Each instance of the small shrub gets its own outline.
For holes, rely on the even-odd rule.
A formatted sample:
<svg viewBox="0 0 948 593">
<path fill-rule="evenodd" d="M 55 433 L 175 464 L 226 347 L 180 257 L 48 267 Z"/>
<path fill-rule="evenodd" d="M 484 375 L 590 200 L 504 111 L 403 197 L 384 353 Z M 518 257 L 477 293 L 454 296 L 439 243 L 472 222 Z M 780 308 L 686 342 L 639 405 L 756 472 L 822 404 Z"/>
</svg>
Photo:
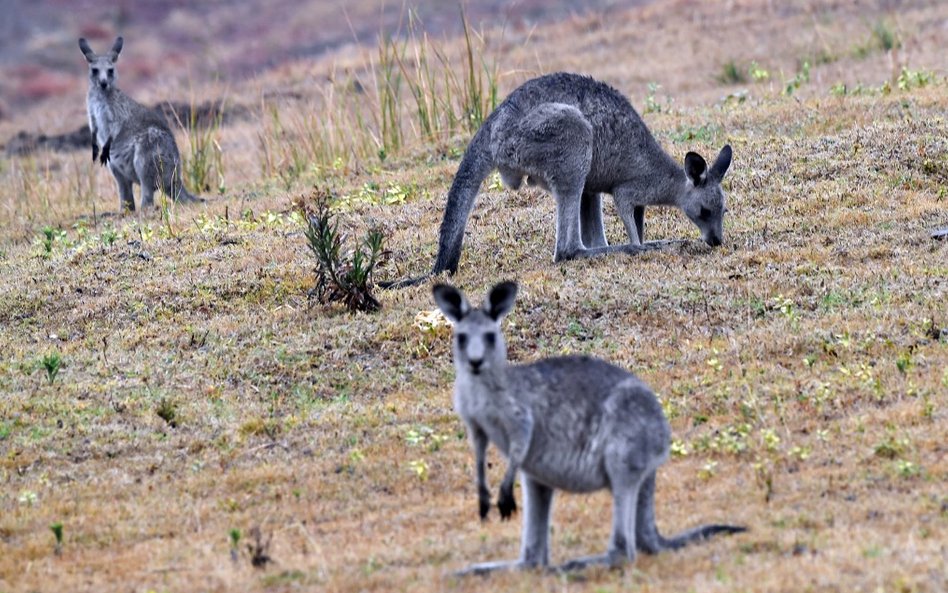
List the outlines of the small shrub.
<svg viewBox="0 0 948 593">
<path fill-rule="evenodd" d="M 118 237 L 118 233 L 113 229 L 106 229 L 101 233 L 100 238 L 102 244 L 106 247 L 111 247 L 114 243 Z"/>
<path fill-rule="evenodd" d="M 679 127 L 676 131 L 671 134 L 671 138 L 675 143 L 692 142 L 710 142 L 716 137 L 720 130 L 719 127 L 713 124 L 705 124 L 695 127 Z"/>
<path fill-rule="evenodd" d="M 65 240 L 67 235 L 65 231 L 49 226 L 45 226 L 42 230 L 41 244 L 43 249 L 42 256 L 48 258 L 52 253 L 53 247 L 56 242 L 60 242 Z"/>
<path fill-rule="evenodd" d="M 796 91 L 804 84 L 810 81 L 810 63 L 808 60 L 804 60 L 801 65 L 800 69 L 796 75 L 785 84 L 784 94 L 788 96 L 792 95 Z"/>
<path fill-rule="evenodd" d="M 853 54 L 857 59 L 864 59 L 876 51 L 889 52 L 900 48 L 902 44 L 899 36 L 887 22 L 880 20 L 872 27 L 867 41 L 855 47 Z"/>
<path fill-rule="evenodd" d="M 709 480 L 715 476 L 718 463 L 717 461 L 709 461 L 704 464 L 698 473 L 699 478 L 703 480 Z"/>
<path fill-rule="evenodd" d="M 429 465 L 425 460 L 421 459 L 417 460 L 409 461 L 409 470 L 421 481 L 427 481 L 429 474 Z"/>
<path fill-rule="evenodd" d="M 920 469 L 918 465 L 908 460 L 896 460 L 896 470 L 899 475 L 904 478 L 914 477 L 920 473 Z"/>
<path fill-rule="evenodd" d="M 50 384 L 53 384 L 58 373 L 61 367 L 62 361 L 60 354 L 54 351 L 44 356 L 42 360 L 42 364 L 46 371 L 48 380 Z"/>
<path fill-rule="evenodd" d="M 230 555 L 232 562 L 236 563 L 239 558 L 239 543 L 242 535 L 240 529 L 233 528 L 229 530 L 230 550 Z"/>
<path fill-rule="evenodd" d="M 872 32 L 872 39 L 875 45 L 880 49 L 887 52 L 901 47 L 901 42 L 898 36 L 886 22 L 882 21 L 878 21 L 873 27 Z"/>
<path fill-rule="evenodd" d="M 56 541 L 55 548 L 55 552 L 56 556 L 61 555 L 63 542 L 63 524 L 60 522 L 56 522 L 51 525 L 50 528 L 54 535 Z"/>
<path fill-rule="evenodd" d="M 747 81 L 743 70 L 733 60 L 723 64 L 721 73 L 720 73 L 717 78 L 719 82 L 726 85 L 741 84 Z"/>
<path fill-rule="evenodd" d="M 382 306 L 372 293 L 374 285 L 373 274 L 384 253 L 383 246 L 384 236 L 380 230 L 370 230 L 352 253 L 347 256 L 342 255 L 343 238 L 338 229 L 338 223 L 329 209 L 327 194 L 318 199 L 316 212 L 307 216 L 307 226 L 304 232 L 310 248 L 317 260 L 317 284 L 313 292 L 321 303 L 341 302 L 351 311 L 378 311 Z"/>
<path fill-rule="evenodd" d="M 159 402 L 156 408 L 156 414 L 172 428 L 176 428 L 178 424 L 177 404 L 172 399 L 164 396 Z"/>
<path fill-rule="evenodd" d="M 770 72 L 763 68 L 754 60 L 748 68 L 748 73 L 752 79 L 756 82 L 760 82 L 770 79 Z"/>
<path fill-rule="evenodd" d="M 648 84 L 648 93 L 645 102 L 645 113 L 660 113 L 664 111 L 662 104 L 657 100 L 656 95 L 661 86 L 653 81 Z"/>
<path fill-rule="evenodd" d="M 903 67 L 896 81 L 898 89 L 902 91 L 907 91 L 916 88 L 923 88 L 934 82 L 935 76 L 931 71 L 919 70 L 913 70 Z"/>
</svg>

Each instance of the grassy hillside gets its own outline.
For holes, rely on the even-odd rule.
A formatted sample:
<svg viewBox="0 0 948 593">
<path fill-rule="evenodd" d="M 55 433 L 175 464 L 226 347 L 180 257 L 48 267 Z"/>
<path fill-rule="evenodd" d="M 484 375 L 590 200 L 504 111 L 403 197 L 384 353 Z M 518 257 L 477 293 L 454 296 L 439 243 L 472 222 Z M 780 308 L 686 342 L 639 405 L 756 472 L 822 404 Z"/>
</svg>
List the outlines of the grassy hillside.
<svg viewBox="0 0 948 593">
<path fill-rule="evenodd" d="M 750 0 L 736 2 L 662 2 L 603 18 L 579 17 L 531 31 L 487 31 L 472 44 L 503 94 L 536 72 L 566 69 L 592 73 L 627 93 L 667 150 L 680 160 L 688 149 L 711 157 L 726 141 L 734 145 L 723 248 L 706 249 L 682 213 L 654 210 L 646 214 L 650 238 L 695 238 L 682 252 L 552 264 L 553 200 L 538 191 L 507 192 L 493 179 L 484 185 L 469 226 L 456 283 L 478 296 L 498 279 L 517 278 L 523 295 L 505 325 L 511 358 L 519 362 L 571 351 L 600 355 L 632 370 L 657 390 L 673 426 L 675 455 L 658 474 L 657 515 L 663 533 L 710 521 L 746 524 L 750 532 L 638 561 L 623 571 L 591 570 L 577 577 L 517 574 L 457 582 L 449 573 L 473 562 L 517 556 L 520 522 L 477 521 L 472 456 L 451 405 L 450 329 L 425 321 L 433 306 L 428 286 L 378 294 L 384 308 L 377 314 L 355 314 L 311 300 L 315 261 L 307 249 L 296 204 L 310 205 L 315 186 L 336 192 L 339 222 L 352 242 L 370 227 L 384 230 L 390 255 L 381 277 L 423 272 L 432 263 L 445 194 L 469 135 L 462 123 L 425 137 L 406 93 L 398 102 L 403 143 L 380 162 L 379 93 L 378 47 L 355 48 L 282 66 L 239 88 L 195 86 L 196 98 L 220 98 L 254 109 L 250 117 L 209 131 L 214 161 L 205 205 L 172 207 L 142 216 L 117 216 L 114 182 L 82 152 L 0 159 L 0 591 L 111 590 L 539 591 L 945 591 L 948 410 L 948 246 L 928 234 L 948 224 L 948 86 L 942 49 L 948 41 L 948 5 L 904 1 L 897 12 L 845 2 L 789 5 Z M 609 496 L 559 495 L 554 509 L 553 561 L 602 551 L 609 533 Z M 465 41 L 439 45 L 457 72 L 464 72 Z M 317 144 L 306 138 L 335 125 L 349 144 Z M 332 99 L 357 97 L 368 120 L 358 120 Z M 610 209 L 607 235 L 621 242 L 620 225 Z M 491 483 L 500 479 L 501 459 L 492 451 Z M 197 129 L 178 138 L 182 147 L 201 137 Z M 4 135 L 25 121 L 0 123 Z M 52 525 L 63 526 L 58 552 Z"/>
</svg>

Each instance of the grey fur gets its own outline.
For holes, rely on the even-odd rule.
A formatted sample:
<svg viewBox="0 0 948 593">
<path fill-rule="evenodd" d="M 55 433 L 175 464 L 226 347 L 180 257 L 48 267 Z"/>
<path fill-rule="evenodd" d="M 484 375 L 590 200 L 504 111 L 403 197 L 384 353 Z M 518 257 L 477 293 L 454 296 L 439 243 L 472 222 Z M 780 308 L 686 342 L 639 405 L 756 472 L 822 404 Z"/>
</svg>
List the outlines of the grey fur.
<svg viewBox="0 0 948 593">
<path fill-rule="evenodd" d="M 160 189 L 175 201 L 203 201 L 188 192 L 181 181 L 182 165 L 174 137 L 163 115 L 136 102 L 121 91 L 116 85 L 117 78 L 115 65 L 123 46 L 123 37 L 118 37 L 108 53 L 98 56 L 84 39 L 79 39 L 79 46 L 89 65 L 89 88 L 87 96 L 87 109 L 93 144 L 93 161 L 99 160 L 103 165 L 107 164 L 117 183 L 120 199 L 120 210 L 134 211 L 133 183 L 141 186 L 141 207 L 145 209 L 154 205 L 154 191 Z"/>
<path fill-rule="evenodd" d="M 670 242 L 644 242 L 644 207 L 649 206 L 671 206 L 681 208 L 700 230 L 707 244 L 717 246 L 723 242 L 724 195 L 720 183 L 731 162 L 732 148 L 725 146 L 710 170 L 701 156 L 688 152 L 685 168 L 664 152 L 628 100 L 615 89 L 592 78 L 568 73 L 556 73 L 532 79 L 514 90 L 490 115 L 469 144 L 450 189 L 440 230 L 438 254 L 432 270 L 428 275 L 389 284 L 390 288 L 416 284 L 434 274 L 457 271 L 466 224 L 481 183 L 493 169 L 498 169 L 503 182 L 509 189 L 518 189 L 523 181 L 547 189 L 556 199 L 557 214 L 554 262 L 612 252 L 635 253 L 664 246 Z M 603 230 L 600 195 L 611 193 L 629 238 L 629 244 L 608 246 Z"/>
<path fill-rule="evenodd" d="M 558 570 L 580 569 L 593 564 L 618 565 L 635 560 L 636 550 L 651 554 L 680 547 L 716 534 L 742 532 L 744 527 L 725 525 L 703 525 L 671 538 L 663 538 L 656 529 L 654 511 L 655 470 L 669 457 L 670 428 L 654 392 L 632 374 L 603 360 L 582 356 L 567 356 L 544 359 L 528 365 L 508 365 L 500 322 L 513 306 L 518 286 L 511 282 L 495 285 L 481 308 L 473 309 L 460 291 L 448 285 L 436 285 L 432 291 L 437 304 L 454 326 L 453 352 L 456 375 L 453 404 L 466 425 L 474 448 L 480 517 L 485 519 L 490 509 L 490 493 L 486 479 L 485 459 L 488 441 L 498 447 L 509 460 L 500 488 L 498 502 L 501 518 L 508 519 L 516 507 L 513 490 L 515 476 L 520 470 L 525 502 L 520 559 L 516 561 L 476 564 L 459 574 L 481 574 L 500 569 L 546 567 L 549 563 L 549 537 L 550 515 L 554 489 L 585 493 L 609 487 L 613 496 L 613 530 L 606 554 L 567 561 Z"/>
</svg>

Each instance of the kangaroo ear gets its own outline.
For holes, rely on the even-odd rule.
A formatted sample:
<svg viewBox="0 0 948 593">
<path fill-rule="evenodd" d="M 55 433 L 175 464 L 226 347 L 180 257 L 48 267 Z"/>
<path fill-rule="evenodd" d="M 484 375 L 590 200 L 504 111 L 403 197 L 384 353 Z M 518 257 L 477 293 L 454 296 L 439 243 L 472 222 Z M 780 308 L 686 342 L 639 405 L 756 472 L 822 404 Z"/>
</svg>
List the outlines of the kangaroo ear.
<svg viewBox="0 0 948 593">
<path fill-rule="evenodd" d="M 731 163 L 732 157 L 732 149 L 730 145 L 725 145 L 718 155 L 708 174 L 709 178 L 718 181 L 722 180 L 728 169 Z"/>
<path fill-rule="evenodd" d="M 90 63 L 96 59 L 96 55 L 91 48 L 85 38 L 80 38 L 78 41 L 79 47 L 86 59 Z"/>
<path fill-rule="evenodd" d="M 453 323 L 459 322 L 470 311 L 470 307 L 464 296 L 459 290 L 452 286 L 443 284 L 439 284 L 434 286 L 432 291 L 435 302 L 447 318 Z"/>
<path fill-rule="evenodd" d="M 686 173 L 696 187 L 700 185 L 707 179 L 707 165 L 705 159 L 695 152 L 688 152 L 685 157 L 685 169 Z"/>
<path fill-rule="evenodd" d="M 484 309 L 487 314 L 495 320 L 498 320 L 510 312 L 514 304 L 519 286 L 514 282 L 503 282 L 493 287 L 485 300 Z"/>
<path fill-rule="evenodd" d="M 123 47 L 123 37 L 119 36 L 116 39 L 111 49 L 110 48 L 109 58 L 114 62 L 116 61 Z"/>
</svg>

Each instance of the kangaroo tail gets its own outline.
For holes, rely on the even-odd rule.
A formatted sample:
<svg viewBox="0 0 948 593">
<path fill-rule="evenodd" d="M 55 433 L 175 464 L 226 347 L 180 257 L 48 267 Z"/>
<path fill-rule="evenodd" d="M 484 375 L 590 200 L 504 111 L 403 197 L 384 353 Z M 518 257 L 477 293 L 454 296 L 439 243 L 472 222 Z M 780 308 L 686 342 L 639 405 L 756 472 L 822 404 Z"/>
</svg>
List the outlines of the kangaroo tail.
<svg viewBox="0 0 948 593">
<path fill-rule="evenodd" d="M 472 139 L 465 152 L 448 194 L 444 216 L 440 227 L 438 252 L 431 272 L 420 276 L 378 283 L 383 289 L 398 289 L 418 285 L 432 277 L 445 271 L 453 274 L 457 271 L 463 240 L 464 230 L 481 184 L 494 167 L 490 149 L 491 125 L 495 118 L 499 107 L 483 124 Z"/>
<path fill-rule="evenodd" d="M 733 534 L 747 531 L 747 527 L 722 524 L 710 524 L 697 527 L 669 538 L 664 537 L 658 532 L 655 522 L 654 507 L 655 473 L 653 473 L 644 481 L 640 488 L 636 515 L 636 547 L 644 553 L 653 554 L 666 550 L 673 550 L 681 548 L 695 542 L 699 542 L 719 534 Z"/>
<path fill-rule="evenodd" d="M 378 282 L 377 285 L 383 289 L 400 289 L 418 285 L 431 278 L 434 274 L 432 273 L 428 273 L 423 275 L 415 277 L 406 278 L 399 280 Z"/>
<path fill-rule="evenodd" d="M 489 118 L 474 136 L 465 153 L 448 194 L 444 216 L 440 228 L 438 254 L 430 275 L 436 275 L 446 270 L 452 274 L 457 271 L 463 240 L 464 230 L 481 184 L 494 167 L 490 149 L 491 125 L 493 118 Z"/>
<path fill-rule="evenodd" d="M 692 543 L 703 541 L 719 534 L 725 535 L 739 533 L 747 531 L 747 527 L 722 524 L 709 524 L 694 528 L 670 538 L 665 538 L 656 533 L 662 550 L 672 550 L 679 549 Z"/>
<path fill-rule="evenodd" d="M 183 184 L 180 184 L 177 193 L 176 197 L 176 201 L 184 203 L 202 203 L 207 201 L 205 199 L 194 195 L 187 191 Z"/>
<path fill-rule="evenodd" d="M 201 203 L 207 201 L 189 192 L 184 185 L 179 171 L 174 170 L 164 176 L 161 180 L 162 185 L 161 190 L 176 203 Z"/>
</svg>

